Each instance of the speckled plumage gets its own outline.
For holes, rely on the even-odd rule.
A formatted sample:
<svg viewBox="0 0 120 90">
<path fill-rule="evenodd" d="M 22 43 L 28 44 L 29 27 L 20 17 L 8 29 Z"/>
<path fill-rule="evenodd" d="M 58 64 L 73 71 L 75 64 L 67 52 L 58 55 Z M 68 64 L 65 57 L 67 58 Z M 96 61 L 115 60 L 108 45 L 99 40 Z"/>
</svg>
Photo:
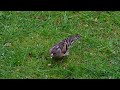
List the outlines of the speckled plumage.
<svg viewBox="0 0 120 90">
<path fill-rule="evenodd" d="M 53 46 L 50 50 L 51 58 L 61 58 L 65 56 L 69 55 L 69 48 L 73 43 L 75 41 L 81 37 L 77 34 L 78 35 L 73 36 L 75 37 L 70 36 L 67 38 L 63 40 L 57 44 Z"/>
</svg>

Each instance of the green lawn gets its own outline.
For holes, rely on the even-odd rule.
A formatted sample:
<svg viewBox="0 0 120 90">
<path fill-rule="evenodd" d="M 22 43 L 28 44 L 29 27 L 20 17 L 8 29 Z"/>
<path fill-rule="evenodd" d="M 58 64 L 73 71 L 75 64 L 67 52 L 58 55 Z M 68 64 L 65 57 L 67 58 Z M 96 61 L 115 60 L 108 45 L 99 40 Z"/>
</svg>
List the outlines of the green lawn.
<svg viewBox="0 0 120 90">
<path fill-rule="evenodd" d="M 106 11 L 102 12 L 94 11 L 51 11 L 33 11 L 22 11 L 18 12 L 14 11 L 0 11 L 0 79 L 26 79 L 24 78 L 32 79 L 73 79 L 71 78 L 78 79 L 120 79 L 120 11 Z M 65 58 L 61 61 L 55 61 L 50 58 L 49 50 L 52 46 L 70 35 L 74 35 L 79 33 L 82 37 L 72 45 L 70 49 L 70 54 L 68 58 Z"/>
</svg>

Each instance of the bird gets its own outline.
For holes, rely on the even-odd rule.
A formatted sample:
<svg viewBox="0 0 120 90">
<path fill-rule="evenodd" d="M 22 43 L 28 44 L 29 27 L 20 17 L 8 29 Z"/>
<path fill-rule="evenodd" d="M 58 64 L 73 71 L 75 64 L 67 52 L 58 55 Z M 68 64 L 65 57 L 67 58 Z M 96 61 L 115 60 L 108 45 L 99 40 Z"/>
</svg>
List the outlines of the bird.
<svg viewBox="0 0 120 90">
<path fill-rule="evenodd" d="M 74 35 L 76 36 L 71 36 L 71 35 L 61 41 L 57 44 L 53 46 L 50 50 L 51 59 L 52 58 L 59 58 L 59 59 L 69 55 L 69 49 L 72 44 L 78 39 L 80 38 L 80 35 L 78 34 Z"/>
</svg>

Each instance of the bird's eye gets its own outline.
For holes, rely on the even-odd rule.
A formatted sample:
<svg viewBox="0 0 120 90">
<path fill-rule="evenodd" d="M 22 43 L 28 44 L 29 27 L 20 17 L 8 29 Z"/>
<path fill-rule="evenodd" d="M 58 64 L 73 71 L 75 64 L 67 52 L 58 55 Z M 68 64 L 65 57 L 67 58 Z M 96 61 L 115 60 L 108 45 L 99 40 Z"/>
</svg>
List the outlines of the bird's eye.
<svg viewBox="0 0 120 90">
<path fill-rule="evenodd" d="M 52 55 L 55 55 L 57 53 L 52 53 Z"/>
<path fill-rule="evenodd" d="M 53 53 L 54 56 L 56 53 Z"/>
</svg>

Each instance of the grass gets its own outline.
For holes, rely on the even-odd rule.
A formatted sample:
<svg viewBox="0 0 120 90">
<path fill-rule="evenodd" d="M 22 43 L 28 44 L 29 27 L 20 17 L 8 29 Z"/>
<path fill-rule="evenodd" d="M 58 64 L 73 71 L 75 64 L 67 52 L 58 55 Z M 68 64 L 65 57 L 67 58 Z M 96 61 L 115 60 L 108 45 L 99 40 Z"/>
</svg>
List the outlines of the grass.
<svg viewBox="0 0 120 90">
<path fill-rule="evenodd" d="M 106 11 L 102 12 L 94 11 L 38 11 L 19 11 L 21 12 L 13 11 L 1 11 L 0 14 L 0 78 L 3 79 L 27 79 L 25 78 L 32 79 L 73 79 L 71 78 L 78 79 L 120 79 L 120 11 Z M 70 56 L 62 61 L 55 61 L 50 58 L 49 51 L 52 46 L 68 36 L 69 35 L 74 35 L 79 33 L 82 37 L 78 41 L 74 43 L 70 49 Z"/>
</svg>

